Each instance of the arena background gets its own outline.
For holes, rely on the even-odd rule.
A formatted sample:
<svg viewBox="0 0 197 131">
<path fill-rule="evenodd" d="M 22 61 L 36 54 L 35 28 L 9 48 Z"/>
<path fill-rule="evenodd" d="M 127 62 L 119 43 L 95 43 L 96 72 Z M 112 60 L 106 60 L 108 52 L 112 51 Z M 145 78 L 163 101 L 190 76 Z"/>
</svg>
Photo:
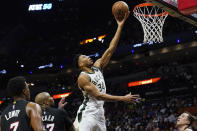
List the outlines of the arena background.
<svg viewBox="0 0 197 131">
<path fill-rule="evenodd" d="M 82 94 L 76 86 L 76 80 L 78 73 L 72 64 L 73 56 L 77 53 L 83 53 L 91 56 L 95 59 L 101 56 L 103 52 L 108 46 L 115 32 L 117 25 L 111 12 L 111 7 L 115 1 L 109 0 L 93 0 L 95 1 L 85 0 L 81 1 L 77 0 L 43 0 L 13 1 L 9 0 L 7 1 L 2 1 L 0 5 L 0 76 L 0 112 L 4 109 L 6 105 L 12 101 L 5 91 L 9 78 L 20 75 L 24 75 L 31 84 L 31 100 L 34 100 L 35 95 L 40 92 L 46 91 L 53 95 L 65 93 L 73 93 L 67 98 L 68 104 L 65 108 L 74 121 L 76 112 L 83 99 Z M 117 95 L 123 95 L 129 92 L 135 93 L 139 93 L 143 99 L 140 104 L 135 105 L 122 103 L 105 103 L 106 117 L 106 122 L 108 131 L 142 131 L 147 130 L 151 131 L 159 128 L 162 131 L 175 131 L 174 124 L 178 115 L 183 111 L 188 110 L 195 115 L 197 115 L 197 56 L 197 27 L 172 16 L 168 16 L 164 24 L 163 33 L 164 43 L 154 43 L 150 45 L 143 45 L 143 30 L 141 24 L 133 15 L 132 9 L 138 4 L 146 2 L 142 0 L 125 0 L 129 5 L 131 12 L 130 16 L 125 24 L 118 47 L 110 63 L 104 71 L 104 74 L 107 87 L 107 93 Z M 145 80 L 151 84 L 128 87 L 128 83 Z M 38 10 L 30 10 L 30 5 L 46 4 L 46 9 L 42 8 Z M 156 83 L 152 83 L 151 78 L 161 78 Z M 60 99 L 56 99 L 56 104 L 59 100 Z"/>
</svg>

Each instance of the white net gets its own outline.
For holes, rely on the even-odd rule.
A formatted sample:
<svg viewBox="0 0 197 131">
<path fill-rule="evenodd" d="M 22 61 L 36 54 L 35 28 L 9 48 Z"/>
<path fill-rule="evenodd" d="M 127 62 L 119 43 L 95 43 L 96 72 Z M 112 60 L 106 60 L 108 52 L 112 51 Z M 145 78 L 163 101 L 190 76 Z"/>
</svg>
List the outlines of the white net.
<svg viewBox="0 0 197 131">
<path fill-rule="evenodd" d="M 139 5 L 134 8 L 134 15 L 141 23 L 143 28 L 144 34 L 144 42 L 147 43 L 152 42 L 156 43 L 160 43 L 163 42 L 162 29 L 163 31 L 163 25 L 168 14 L 167 12 L 161 9 L 156 6 L 155 6 L 150 3 L 144 3 Z"/>
</svg>

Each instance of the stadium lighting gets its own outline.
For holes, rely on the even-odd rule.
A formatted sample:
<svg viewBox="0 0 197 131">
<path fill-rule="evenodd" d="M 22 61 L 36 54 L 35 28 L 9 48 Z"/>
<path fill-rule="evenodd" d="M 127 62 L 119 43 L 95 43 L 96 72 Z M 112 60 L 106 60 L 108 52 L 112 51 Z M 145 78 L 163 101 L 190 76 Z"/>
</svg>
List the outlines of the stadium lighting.
<svg viewBox="0 0 197 131">
<path fill-rule="evenodd" d="M 95 57 L 99 57 L 99 53 L 97 53 L 96 52 Z"/>
<path fill-rule="evenodd" d="M 150 84 L 158 82 L 161 78 L 162 77 L 157 77 L 155 78 L 154 78 L 143 80 L 133 82 L 129 82 L 128 85 L 128 87 L 131 87 L 143 85 Z"/>
<path fill-rule="evenodd" d="M 180 39 L 177 39 L 177 43 L 180 43 Z"/>
<path fill-rule="evenodd" d="M 1 71 L 0 70 L 0 74 L 6 74 L 7 72 L 5 69 Z"/>
<path fill-rule="evenodd" d="M 89 57 L 99 57 L 101 55 L 98 53 L 93 54 L 89 55 Z"/>
<path fill-rule="evenodd" d="M 48 67 L 52 68 L 53 67 L 53 63 L 49 63 L 51 64 L 39 66 L 38 69 L 43 69 Z"/>
<path fill-rule="evenodd" d="M 136 43 L 138 44 L 134 44 L 133 47 L 134 48 L 140 47 L 146 44 L 147 43 Z"/>
<path fill-rule="evenodd" d="M 97 40 L 102 43 L 104 43 L 104 39 L 106 36 L 106 34 L 96 37 L 87 39 L 80 42 L 80 45 L 89 44 L 87 43 L 92 43 L 96 40 Z"/>
<path fill-rule="evenodd" d="M 151 45 L 153 44 L 153 41 L 149 41 L 148 44 Z"/>
<path fill-rule="evenodd" d="M 68 93 L 59 94 L 53 95 L 53 99 L 55 99 L 64 98 L 65 96 L 65 98 L 69 96 L 72 92 L 68 92 Z"/>
</svg>

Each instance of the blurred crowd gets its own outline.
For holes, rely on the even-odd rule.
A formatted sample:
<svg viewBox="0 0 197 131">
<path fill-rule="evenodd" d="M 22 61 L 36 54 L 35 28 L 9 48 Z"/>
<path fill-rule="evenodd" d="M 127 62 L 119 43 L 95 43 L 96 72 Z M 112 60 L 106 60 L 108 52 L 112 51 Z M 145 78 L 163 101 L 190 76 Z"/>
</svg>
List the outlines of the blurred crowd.
<svg viewBox="0 0 197 131">
<path fill-rule="evenodd" d="M 164 99 L 159 99 L 155 102 L 148 100 L 146 102 L 145 98 L 140 104 L 136 105 L 128 105 L 121 103 L 117 103 L 113 104 L 107 103 L 105 107 L 106 111 L 106 124 L 109 131 L 177 131 L 175 127 L 175 125 L 177 118 L 179 114 L 179 109 L 185 107 L 190 107 L 194 105 L 197 105 L 197 98 L 195 95 L 194 97 L 188 96 L 183 96 L 181 97 L 175 97 Z"/>
</svg>

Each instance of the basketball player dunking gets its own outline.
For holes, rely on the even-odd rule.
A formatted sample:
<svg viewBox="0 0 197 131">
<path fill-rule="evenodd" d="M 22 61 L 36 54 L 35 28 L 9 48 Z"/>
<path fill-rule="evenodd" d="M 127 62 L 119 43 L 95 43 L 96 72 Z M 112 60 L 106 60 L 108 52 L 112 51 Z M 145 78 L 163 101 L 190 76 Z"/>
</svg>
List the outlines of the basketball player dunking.
<svg viewBox="0 0 197 131">
<path fill-rule="evenodd" d="M 124 96 L 114 96 L 107 94 L 106 93 L 106 88 L 104 78 L 102 73 L 103 69 L 108 63 L 112 55 L 115 50 L 118 43 L 123 26 L 125 22 L 128 17 L 130 12 L 127 12 L 124 17 L 125 18 L 121 21 L 120 21 L 116 19 L 118 26 L 117 30 L 114 37 L 111 42 L 108 49 L 105 52 L 101 58 L 99 59 L 94 63 L 93 62 L 88 56 L 80 54 L 75 57 L 74 61 L 77 67 L 82 71 L 79 76 L 78 79 L 78 85 L 79 87 L 82 91 L 84 96 L 84 100 L 82 104 L 79 108 L 77 114 L 77 116 L 74 123 L 76 130 L 83 131 L 106 131 L 105 119 L 104 114 L 104 108 L 103 110 L 104 101 L 109 101 L 113 102 L 118 101 L 131 102 L 135 103 L 137 101 L 135 100 L 139 98 L 139 95 L 133 95 L 129 94 Z"/>
<path fill-rule="evenodd" d="M 11 79 L 10 79 L 7 86 L 7 90 L 10 95 L 14 98 L 14 102 L 6 107 L 4 111 L 2 112 L 1 117 L 1 131 L 42 131 L 42 127 L 41 114 L 41 109 L 39 105 L 35 103 L 26 101 L 30 99 L 30 93 L 28 85 L 24 77 L 16 77 Z"/>
<path fill-rule="evenodd" d="M 57 109 L 52 107 L 55 104 L 53 99 L 50 95 L 50 94 L 46 92 L 41 92 L 43 93 L 40 93 L 36 96 L 35 101 L 37 103 L 41 106 L 42 110 L 42 119 L 44 127 L 45 130 L 50 131 L 74 131 L 74 129 L 72 121 L 69 117 L 66 111 L 62 109 Z M 65 103 L 64 102 L 65 99 L 63 99 L 59 102 L 59 106 L 61 104 L 62 107 L 61 108 L 64 108 Z M 60 108 L 60 106 L 58 107 Z"/>
</svg>

